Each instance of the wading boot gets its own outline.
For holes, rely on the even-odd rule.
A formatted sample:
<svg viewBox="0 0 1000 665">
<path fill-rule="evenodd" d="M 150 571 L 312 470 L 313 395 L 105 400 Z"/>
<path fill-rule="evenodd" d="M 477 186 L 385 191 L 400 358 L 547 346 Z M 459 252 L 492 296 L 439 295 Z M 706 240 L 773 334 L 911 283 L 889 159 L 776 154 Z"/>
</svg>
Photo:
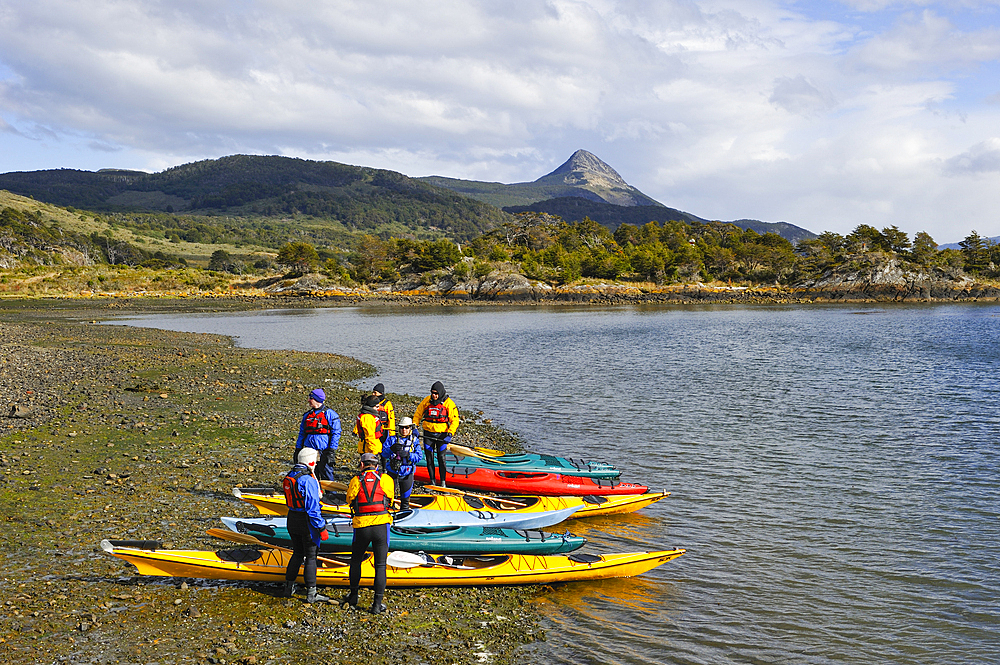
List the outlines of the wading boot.
<svg viewBox="0 0 1000 665">
<path fill-rule="evenodd" d="M 307 587 L 307 596 L 306 603 L 312 603 L 328 601 L 330 599 L 323 595 L 318 594 L 317 587 Z"/>
<path fill-rule="evenodd" d="M 387 607 L 382 602 L 382 596 L 375 596 L 375 597 L 369 611 L 371 614 L 376 615 L 384 613 L 387 611 Z"/>
<path fill-rule="evenodd" d="M 357 609 L 358 599 L 358 590 L 354 589 L 356 590 L 351 590 L 349 594 L 341 599 L 340 604 L 345 607 L 349 606 L 351 609 Z"/>
<path fill-rule="evenodd" d="M 295 585 L 294 581 L 285 581 L 284 586 L 282 592 L 282 597 L 286 598 L 290 598 L 293 596 L 295 589 Z"/>
</svg>

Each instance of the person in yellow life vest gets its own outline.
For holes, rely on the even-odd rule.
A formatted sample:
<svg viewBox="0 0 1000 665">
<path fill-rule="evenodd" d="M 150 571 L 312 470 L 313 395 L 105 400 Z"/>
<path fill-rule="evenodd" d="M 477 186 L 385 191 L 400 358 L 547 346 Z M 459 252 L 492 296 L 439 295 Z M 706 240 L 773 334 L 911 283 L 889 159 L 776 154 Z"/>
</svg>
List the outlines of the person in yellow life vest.
<svg viewBox="0 0 1000 665">
<path fill-rule="evenodd" d="M 416 409 L 413 418 L 414 426 L 422 428 L 425 459 L 431 483 L 435 483 L 435 456 L 437 459 L 440 479 L 437 484 L 446 487 L 446 471 L 445 458 L 447 447 L 460 423 L 458 409 L 454 402 L 446 393 L 442 382 L 437 381 L 431 386 L 430 395 L 422 400 Z"/>
<path fill-rule="evenodd" d="M 393 403 L 385 395 L 385 389 L 384 384 L 378 382 L 372 390 L 372 395 L 379 398 L 380 402 L 375 406 L 382 424 L 382 430 L 381 443 L 384 445 L 388 436 L 392 436 L 396 434 L 396 421 Z"/>
<path fill-rule="evenodd" d="M 361 457 L 359 472 L 350 482 L 346 495 L 352 516 L 353 536 L 351 561 L 349 574 L 350 592 L 341 601 L 356 609 L 358 602 L 362 563 L 366 557 L 368 549 L 372 551 L 374 570 L 374 598 L 369 611 L 373 614 L 382 614 L 388 609 L 382 602 L 386 586 L 386 562 L 389 544 L 389 528 L 392 522 L 392 516 L 389 510 L 394 501 L 394 480 L 388 475 L 379 473 L 379 457 L 370 453 L 363 453 Z"/>
<path fill-rule="evenodd" d="M 359 437 L 358 453 L 371 453 L 377 456 L 381 454 L 382 446 L 382 424 L 376 408 L 380 398 L 370 395 L 363 398 L 361 411 L 357 416 L 353 433 Z"/>
</svg>

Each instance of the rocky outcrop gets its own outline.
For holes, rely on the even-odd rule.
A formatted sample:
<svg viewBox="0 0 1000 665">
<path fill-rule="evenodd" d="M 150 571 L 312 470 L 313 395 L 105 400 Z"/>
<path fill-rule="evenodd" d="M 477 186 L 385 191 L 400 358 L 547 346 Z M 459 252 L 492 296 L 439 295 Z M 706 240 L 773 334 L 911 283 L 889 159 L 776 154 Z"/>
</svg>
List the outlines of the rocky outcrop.
<svg viewBox="0 0 1000 665">
<path fill-rule="evenodd" d="M 1000 290 L 993 286 L 978 284 L 959 270 L 940 267 L 918 269 L 909 264 L 903 264 L 894 256 L 875 254 L 866 254 L 853 257 L 842 266 L 829 270 L 818 278 L 803 281 L 795 286 L 792 290 L 812 300 L 858 300 L 903 301 L 977 299 L 986 298 L 994 299 L 1000 297 Z"/>
</svg>

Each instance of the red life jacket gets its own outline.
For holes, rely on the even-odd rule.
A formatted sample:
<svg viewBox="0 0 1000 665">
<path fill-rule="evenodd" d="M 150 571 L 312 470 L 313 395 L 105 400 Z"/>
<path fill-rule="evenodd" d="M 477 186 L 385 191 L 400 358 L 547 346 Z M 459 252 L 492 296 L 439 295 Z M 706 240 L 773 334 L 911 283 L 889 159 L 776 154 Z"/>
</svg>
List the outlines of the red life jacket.
<svg viewBox="0 0 1000 665">
<path fill-rule="evenodd" d="M 296 465 L 286 476 L 283 481 L 283 489 L 287 507 L 292 510 L 305 511 L 304 497 L 299 486 L 299 481 L 303 476 L 312 474 L 310 468 L 304 465 Z"/>
<path fill-rule="evenodd" d="M 381 439 L 383 435 L 383 423 L 378 415 L 375 419 L 375 428 L 374 437 L 377 439 Z M 361 424 L 361 417 L 363 412 L 356 417 L 356 427 L 360 438 L 364 438 L 364 430 Z"/>
<path fill-rule="evenodd" d="M 385 406 L 385 402 L 383 401 L 378 404 L 376 408 L 381 425 L 383 429 L 388 428 L 389 420 L 388 412 Z"/>
<path fill-rule="evenodd" d="M 360 490 L 351 503 L 352 514 L 358 516 L 388 514 L 388 500 L 381 486 L 381 477 L 378 472 L 368 469 L 358 476 L 360 483 Z"/>
<path fill-rule="evenodd" d="M 423 420 L 427 422 L 438 423 L 449 423 L 449 410 L 443 400 L 438 404 L 428 404 L 423 415 Z"/>
<path fill-rule="evenodd" d="M 331 427 L 324 411 L 310 411 L 305 415 L 304 422 L 304 433 L 307 435 L 322 435 L 331 433 Z"/>
</svg>

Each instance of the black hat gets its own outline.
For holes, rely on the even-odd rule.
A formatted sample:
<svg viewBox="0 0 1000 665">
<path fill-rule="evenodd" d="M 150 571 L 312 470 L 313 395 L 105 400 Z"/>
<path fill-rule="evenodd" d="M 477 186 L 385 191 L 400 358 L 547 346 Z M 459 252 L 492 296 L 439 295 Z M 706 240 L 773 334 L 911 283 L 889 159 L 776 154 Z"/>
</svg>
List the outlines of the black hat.
<svg viewBox="0 0 1000 665">
<path fill-rule="evenodd" d="M 380 394 L 385 394 L 385 388 L 383 383 L 377 383 L 372 390 L 372 392 L 376 392 Z"/>
</svg>

